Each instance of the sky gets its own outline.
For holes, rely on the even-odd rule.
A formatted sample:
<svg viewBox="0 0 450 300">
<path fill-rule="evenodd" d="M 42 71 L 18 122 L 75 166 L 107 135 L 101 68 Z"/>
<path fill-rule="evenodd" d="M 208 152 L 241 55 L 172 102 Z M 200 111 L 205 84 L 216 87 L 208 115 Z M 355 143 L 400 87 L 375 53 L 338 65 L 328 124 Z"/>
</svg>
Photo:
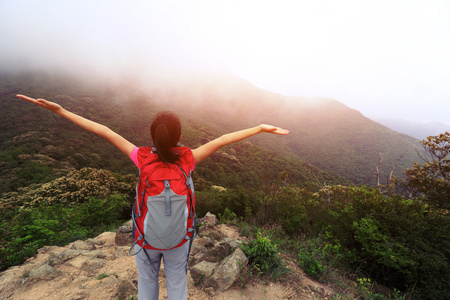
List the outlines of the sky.
<svg viewBox="0 0 450 300">
<path fill-rule="evenodd" d="M 0 0 L 0 68 L 5 70 L 30 68 L 47 70 L 60 69 L 75 71 L 88 77 L 95 73 L 104 76 L 130 76 L 150 74 L 163 74 L 170 79 L 171 73 L 191 71 L 226 72 L 240 77 L 261 88 L 286 95 L 308 97 L 325 97 L 337 100 L 369 117 L 389 117 L 426 122 L 436 120 L 450 125 L 450 1 L 442 0 L 327 0 L 306 1 L 298 0 L 87 0 Z"/>
</svg>

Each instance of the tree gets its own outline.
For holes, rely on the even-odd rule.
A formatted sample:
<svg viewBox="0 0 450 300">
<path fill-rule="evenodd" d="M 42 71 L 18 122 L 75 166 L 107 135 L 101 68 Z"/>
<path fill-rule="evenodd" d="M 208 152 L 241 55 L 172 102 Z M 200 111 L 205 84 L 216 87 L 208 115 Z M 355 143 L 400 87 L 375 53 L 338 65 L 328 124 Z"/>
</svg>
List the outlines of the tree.
<svg viewBox="0 0 450 300">
<path fill-rule="evenodd" d="M 401 183 L 409 197 L 423 198 L 426 202 L 439 208 L 450 209 L 450 133 L 448 132 L 435 136 L 430 136 L 421 142 L 425 152 L 420 156 L 425 163 L 421 165 L 416 162 L 412 169 L 408 169 L 405 173 L 406 177 Z"/>
</svg>

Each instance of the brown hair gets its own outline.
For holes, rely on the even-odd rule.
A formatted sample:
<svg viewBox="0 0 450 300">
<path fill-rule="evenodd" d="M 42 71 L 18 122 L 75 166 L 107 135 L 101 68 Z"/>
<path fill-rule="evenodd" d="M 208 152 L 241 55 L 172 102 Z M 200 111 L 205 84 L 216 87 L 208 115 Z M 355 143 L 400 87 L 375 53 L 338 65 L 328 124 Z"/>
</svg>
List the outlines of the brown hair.
<svg viewBox="0 0 450 300">
<path fill-rule="evenodd" d="M 155 118 L 150 127 L 151 135 L 157 153 L 161 161 L 168 163 L 174 163 L 179 159 L 179 155 L 173 152 L 172 148 L 177 146 L 181 136 L 181 124 L 180 120 L 177 115 L 172 112 L 166 111 L 157 114 Z"/>
</svg>

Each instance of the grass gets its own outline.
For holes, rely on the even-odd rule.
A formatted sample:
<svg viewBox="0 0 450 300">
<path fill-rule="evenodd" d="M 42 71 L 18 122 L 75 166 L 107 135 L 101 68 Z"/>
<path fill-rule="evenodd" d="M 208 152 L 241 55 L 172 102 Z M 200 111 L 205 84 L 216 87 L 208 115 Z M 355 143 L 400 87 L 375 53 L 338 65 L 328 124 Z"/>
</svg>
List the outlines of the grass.
<svg viewBox="0 0 450 300">
<path fill-rule="evenodd" d="M 114 273 L 107 275 L 109 274 L 102 273 L 95 277 L 96 279 L 101 280 L 110 276 L 111 276 L 111 275 L 116 277 L 117 279 L 118 277 L 118 275 Z"/>
</svg>

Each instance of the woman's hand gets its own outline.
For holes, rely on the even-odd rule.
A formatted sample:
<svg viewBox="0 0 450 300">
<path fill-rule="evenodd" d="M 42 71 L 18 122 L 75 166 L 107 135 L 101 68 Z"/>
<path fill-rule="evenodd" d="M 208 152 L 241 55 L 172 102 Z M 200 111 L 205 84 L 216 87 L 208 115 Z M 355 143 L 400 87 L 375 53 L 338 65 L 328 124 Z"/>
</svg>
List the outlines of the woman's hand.
<svg viewBox="0 0 450 300">
<path fill-rule="evenodd" d="M 17 97 L 19 98 L 27 101 L 40 106 L 49 110 L 53 112 L 58 113 L 58 111 L 62 110 L 62 108 L 59 104 L 45 100 L 46 99 L 36 99 L 23 95 L 18 94 Z"/>
<path fill-rule="evenodd" d="M 211 141 L 193 150 L 192 151 L 196 165 L 202 161 L 216 151 L 222 147 L 229 144 L 234 143 L 254 135 L 264 132 L 272 133 L 280 135 L 285 135 L 289 134 L 289 130 L 284 129 L 270 125 L 265 124 L 261 124 L 261 125 L 254 127 L 230 133 L 222 135 L 222 136 Z"/>
<path fill-rule="evenodd" d="M 275 134 L 282 135 L 286 135 L 290 133 L 290 131 L 282 128 L 266 124 L 261 124 L 260 127 L 262 132 L 274 133 Z"/>
</svg>

